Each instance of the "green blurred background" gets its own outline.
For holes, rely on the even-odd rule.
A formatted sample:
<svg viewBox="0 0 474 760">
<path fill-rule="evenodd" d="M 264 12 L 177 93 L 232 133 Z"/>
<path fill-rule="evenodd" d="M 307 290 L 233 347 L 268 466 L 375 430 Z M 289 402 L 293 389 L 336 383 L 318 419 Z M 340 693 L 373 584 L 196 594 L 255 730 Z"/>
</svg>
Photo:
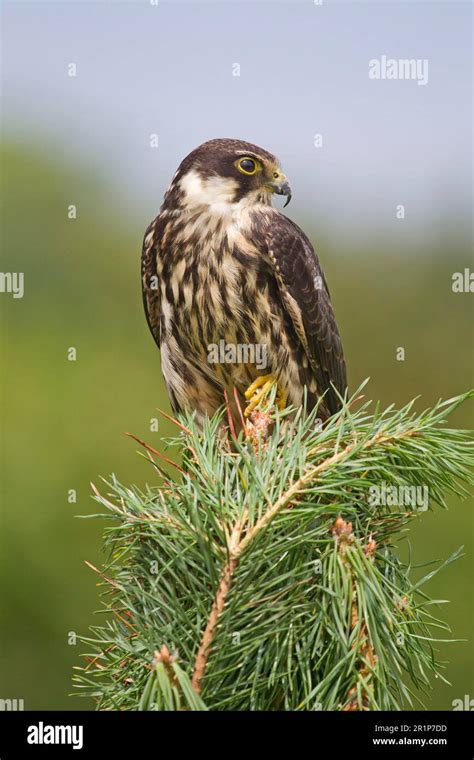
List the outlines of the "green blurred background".
<svg viewBox="0 0 474 760">
<path fill-rule="evenodd" d="M 431 142 L 431 157 L 445 142 L 446 165 L 437 163 L 439 186 L 428 176 L 426 187 L 414 177 L 434 161 L 409 143 L 406 120 L 397 121 L 402 146 L 413 153 L 401 169 L 396 160 L 381 169 L 378 162 L 397 149 L 382 140 L 366 173 L 360 174 L 357 160 L 377 150 L 361 135 L 352 147 L 353 161 L 341 168 L 340 152 L 315 165 L 296 135 L 304 106 L 298 106 L 292 134 L 268 120 L 269 102 L 257 105 L 255 130 L 247 99 L 260 97 L 258 87 L 234 92 L 235 112 L 207 115 L 207 123 L 166 119 L 157 93 L 153 103 L 166 145 L 158 162 L 144 146 L 153 120 L 128 133 L 116 113 L 139 119 L 131 85 L 140 79 L 111 81 L 92 99 L 93 69 L 70 105 L 59 83 L 67 60 L 80 59 L 78 43 L 72 51 L 46 57 L 58 77 L 33 69 L 22 78 L 13 64 L 4 73 L 4 88 L 13 90 L 1 158 L 2 188 L 2 271 L 25 272 L 25 298 L 1 294 L 2 465 L 1 586 L 1 698 L 23 698 L 27 709 L 92 708 L 91 702 L 70 698 L 72 667 L 78 664 L 81 645 L 69 645 L 71 631 L 84 636 L 98 606 L 97 578 L 83 561 L 101 564 L 101 520 L 77 520 L 75 516 L 96 511 L 89 485 L 114 472 L 122 482 L 141 484 L 156 477 L 123 431 L 130 431 L 159 448 L 171 427 L 161 419 L 159 432 L 149 431 L 158 406 L 170 411 L 160 373 L 159 356 L 146 325 L 141 302 L 139 264 L 142 235 L 179 160 L 204 138 L 235 134 L 279 151 L 294 188 L 316 175 L 317 191 L 306 185 L 287 210 L 315 242 L 329 282 L 345 348 L 351 388 L 370 375 L 369 396 L 386 404 L 402 404 L 421 393 L 418 409 L 471 388 L 473 379 L 472 294 L 451 292 L 452 273 L 472 265 L 469 219 L 471 199 L 468 182 L 455 182 L 456 171 L 461 172 L 457 148 L 468 146 L 458 128 Z M 452 501 L 449 510 L 422 514 L 410 534 L 415 564 L 445 558 L 463 544 L 467 555 L 440 573 L 426 589 L 433 597 L 451 600 L 441 611 L 462 643 L 441 646 L 451 686 L 435 682 L 430 707 L 449 710 L 453 699 L 473 694 L 473 561 L 472 502 Z M 54 13 L 58 41 L 64 29 L 92 55 L 83 64 L 103 73 L 93 40 L 97 25 L 84 32 L 92 8 L 109 32 L 102 41 L 107 54 L 122 59 L 112 15 L 90 3 L 83 19 L 80 3 Z M 426 207 L 419 222 L 394 220 L 394 206 L 401 196 L 400 170 L 415 208 L 422 196 Z M 201 4 L 200 28 L 226 22 L 210 4 Z M 420 116 L 420 133 L 432 118 L 429 103 L 408 111 L 413 135 L 415 115 Z M 12 6 L 6 20 L 12 48 L 23 18 Z M 169 16 L 159 28 L 163 38 L 182 29 L 180 18 Z M 461 408 L 452 419 L 453 426 L 472 427 L 472 409 Z M 211 83 L 203 62 L 200 82 L 188 85 L 206 97 Z M 47 37 L 31 5 L 28 20 L 46 47 Z M 325 180 L 343 172 L 339 191 L 327 189 Z M 442 35 L 447 19 L 435 16 L 432 36 Z M 175 101 L 165 98 L 168 108 L 186 108 L 181 89 Z M 390 13 L 378 20 L 387 34 L 394 33 Z M 82 106 L 84 122 L 72 118 L 69 110 Z M 77 205 L 78 219 L 68 220 L 67 206 Z M 175 85 L 190 76 L 181 79 L 168 68 L 165 75 Z M 406 348 L 405 362 L 395 360 L 398 346 Z M 387 210 L 383 219 L 376 204 L 379 194 Z M 288 30 L 289 21 L 279 9 L 278 23 Z M 77 349 L 77 361 L 67 361 L 68 347 Z M 40 103 L 38 92 L 51 93 L 51 102 Z M 77 503 L 68 503 L 68 490 L 77 490 Z M 363 98 L 350 118 L 368 108 Z M 457 88 L 460 108 L 468 90 Z M 234 49 L 224 62 L 239 60 Z M 471 176 L 471 166 L 464 166 L 464 178 Z M 304 138 L 310 143 L 314 122 Z M 245 4 L 233 8 L 236 19 Z M 225 37 L 218 53 L 224 55 Z"/>
</svg>

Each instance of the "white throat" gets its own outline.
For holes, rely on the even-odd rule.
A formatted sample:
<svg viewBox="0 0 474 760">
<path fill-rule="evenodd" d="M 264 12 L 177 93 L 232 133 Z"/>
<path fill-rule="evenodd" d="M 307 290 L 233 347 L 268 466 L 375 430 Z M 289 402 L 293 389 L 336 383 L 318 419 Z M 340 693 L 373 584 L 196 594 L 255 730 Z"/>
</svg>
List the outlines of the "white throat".
<svg viewBox="0 0 474 760">
<path fill-rule="evenodd" d="M 183 205 L 190 211 L 199 207 L 206 206 L 212 214 L 225 215 L 232 214 L 241 209 L 252 207 L 258 204 L 271 205 L 271 194 L 258 189 L 246 195 L 238 201 L 234 201 L 238 185 L 237 181 L 231 178 L 216 176 L 204 178 L 193 168 L 180 179 L 180 187 L 184 193 Z"/>
</svg>

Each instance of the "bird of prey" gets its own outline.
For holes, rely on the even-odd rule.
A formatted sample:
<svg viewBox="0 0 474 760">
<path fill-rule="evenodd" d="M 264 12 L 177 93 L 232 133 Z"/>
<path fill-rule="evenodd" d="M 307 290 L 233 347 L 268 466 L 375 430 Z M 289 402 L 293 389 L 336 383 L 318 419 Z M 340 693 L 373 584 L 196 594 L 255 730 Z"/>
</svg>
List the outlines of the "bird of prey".
<svg viewBox="0 0 474 760">
<path fill-rule="evenodd" d="M 271 387 L 277 386 L 277 404 L 299 406 L 305 402 L 310 410 L 319 399 L 318 415 L 324 420 L 340 408 L 340 396 L 346 391 L 346 371 L 342 347 L 326 281 L 313 247 L 301 228 L 271 205 L 273 193 L 291 198 L 291 189 L 276 157 L 260 147 L 242 140 L 221 138 L 207 141 L 191 152 L 180 164 L 166 193 L 159 214 L 146 230 L 142 254 L 142 282 L 144 306 L 149 327 L 161 353 L 162 371 L 174 412 L 191 409 L 200 423 L 224 404 L 224 390 L 231 399 L 235 388 L 249 414 Z"/>
</svg>

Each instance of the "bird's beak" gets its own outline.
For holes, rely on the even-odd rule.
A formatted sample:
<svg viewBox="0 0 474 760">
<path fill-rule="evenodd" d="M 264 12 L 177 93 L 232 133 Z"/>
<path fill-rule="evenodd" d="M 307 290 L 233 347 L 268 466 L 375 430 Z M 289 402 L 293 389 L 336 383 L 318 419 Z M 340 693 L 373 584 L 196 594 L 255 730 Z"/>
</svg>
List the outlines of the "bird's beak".
<svg viewBox="0 0 474 760">
<path fill-rule="evenodd" d="M 284 175 L 280 175 L 282 177 L 277 180 L 267 183 L 267 187 L 274 193 L 279 195 L 283 195 L 287 197 L 284 207 L 288 205 L 291 199 L 292 195 L 291 188 L 288 181 Z"/>
</svg>

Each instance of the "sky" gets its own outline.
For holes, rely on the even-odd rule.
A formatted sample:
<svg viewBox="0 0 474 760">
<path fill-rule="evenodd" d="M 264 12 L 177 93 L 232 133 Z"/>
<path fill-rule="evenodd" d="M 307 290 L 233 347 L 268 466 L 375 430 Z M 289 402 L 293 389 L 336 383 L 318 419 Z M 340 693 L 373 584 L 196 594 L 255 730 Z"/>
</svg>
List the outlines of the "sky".
<svg viewBox="0 0 474 760">
<path fill-rule="evenodd" d="M 397 209 L 401 203 L 411 235 L 436 235 L 441 220 L 455 229 L 469 229 L 472 199 L 472 5 L 468 2 L 342 2 L 303 0 L 228 2 L 182 2 L 178 0 L 88 1 L 4 0 L 2 10 L 2 102 L 6 137 L 17 142 L 41 144 L 47 153 L 81 165 L 87 171 L 100 174 L 110 192 L 119 195 L 129 212 L 150 219 L 156 213 L 174 170 L 185 155 L 204 140 L 216 137 L 238 137 L 256 143 L 278 155 L 293 187 L 292 214 L 297 221 L 308 216 L 332 235 L 357 235 L 370 238 L 400 231 Z M 425 84 L 416 79 L 370 79 L 369 61 L 414 59 L 427 66 Z M 158 148 L 150 147 L 150 134 L 158 136 Z M 76 66 L 76 76 L 69 76 L 71 62 Z"/>
</svg>

